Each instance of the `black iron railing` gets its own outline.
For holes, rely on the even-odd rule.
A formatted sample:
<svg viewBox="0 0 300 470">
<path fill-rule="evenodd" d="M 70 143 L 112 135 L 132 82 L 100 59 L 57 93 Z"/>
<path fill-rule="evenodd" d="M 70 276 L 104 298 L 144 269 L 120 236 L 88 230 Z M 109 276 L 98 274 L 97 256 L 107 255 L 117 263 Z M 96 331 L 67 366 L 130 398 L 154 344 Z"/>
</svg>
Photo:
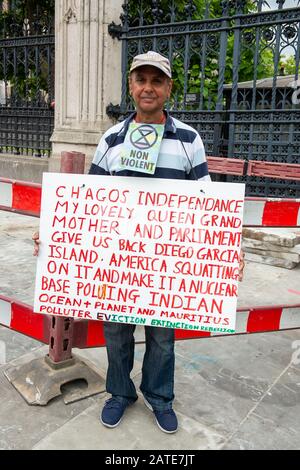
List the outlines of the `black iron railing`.
<svg viewBox="0 0 300 470">
<path fill-rule="evenodd" d="M 300 163 L 300 83 L 298 79 L 300 56 L 300 8 L 298 0 L 230 0 L 217 2 L 213 0 L 193 0 L 145 1 L 127 0 L 123 6 L 120 25 L 111 24 L 109 30 L 113 35 L 122 41 L 122 69 L 123 73 L 122 96 L 120 107 L 111 107 L 109 111 L 125 115 L 132 109 L 127 82 L 129 64 L 135 55 L 150 50 L 155 50 L 168 57 L 173 65 L 174 90 L 169 105 L 172 114 L 197 129 L 202 137 L 208 155 L 275 162 Z M 300 197 L 300 183 L 263 178 L 227 176 L 227 181 L 247 181 L 247 196 Z"/>
<path fill-rule="evenodd" d="M 15 7 L 12 2 L 0 2 L 0 153 L 27 154 L 39 157 L 44 156 L 49 156 L 51 148 L 50 139 L 54 125 L 54 2 L 47 1 L 44 8 L 40 7 L 43 2 L 37 2 L 36 6 L 31 1 L 33 10 L 29 11 Z"/>
</svg>

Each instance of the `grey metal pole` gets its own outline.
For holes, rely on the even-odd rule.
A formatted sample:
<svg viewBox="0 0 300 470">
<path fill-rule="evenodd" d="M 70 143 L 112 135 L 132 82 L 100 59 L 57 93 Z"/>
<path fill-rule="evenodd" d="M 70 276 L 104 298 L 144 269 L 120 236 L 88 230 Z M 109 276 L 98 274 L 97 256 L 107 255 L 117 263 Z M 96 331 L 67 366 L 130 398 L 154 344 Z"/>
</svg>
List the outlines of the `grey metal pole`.
<svg viewBox="0 0 300 470">
<path fill-rule="evenodd" d="M 72 347 L 74 327 L 74 319 L 70 318 L 65 318 L 53 316 L 51 318 L 49 344 L 49 358 L 52 362 L 56 363 L 68 360 L 72 358 Z M 85 155 L 82 153 L 74 151 L 63 151 L 61 154 L 61 160 L 60 173 L 66 173 L 83 174 L 85 165 Z"/>
</svg>

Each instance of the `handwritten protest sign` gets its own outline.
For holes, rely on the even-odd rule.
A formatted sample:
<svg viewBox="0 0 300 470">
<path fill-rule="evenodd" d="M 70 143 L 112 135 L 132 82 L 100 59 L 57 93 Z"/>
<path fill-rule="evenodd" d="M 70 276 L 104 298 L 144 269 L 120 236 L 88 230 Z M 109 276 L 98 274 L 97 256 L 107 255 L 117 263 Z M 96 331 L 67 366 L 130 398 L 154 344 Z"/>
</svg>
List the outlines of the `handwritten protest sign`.
<svg viewBox="0 0 300 470">
<path fill-rule="evenodd" d="M 244 189 L 244 185 L 239 184 L 123 177 L 44 173 L 43 184 L 40 229 L 41 244 L 37 267 L 34 310 L 39 313 L 133 324 L 234 333 L 237 297 L 239 256 L 241 240 Z"/>
</svg>

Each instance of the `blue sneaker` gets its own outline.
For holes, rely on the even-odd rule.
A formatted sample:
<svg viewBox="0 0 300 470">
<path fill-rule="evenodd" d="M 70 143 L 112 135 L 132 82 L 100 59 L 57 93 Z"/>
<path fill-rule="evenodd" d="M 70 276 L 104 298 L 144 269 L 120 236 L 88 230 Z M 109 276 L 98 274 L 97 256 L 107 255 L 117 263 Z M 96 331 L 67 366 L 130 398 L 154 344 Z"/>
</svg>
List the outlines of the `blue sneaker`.
<svg viewBox="0 0 300 470">
<path fill-rule="evenodd" d="M 112 428 L 116 427 L 120 422 L 124 414 L 125 409 L 126 409 L 129 404 L 130 403 L 126 404 L 120 402 L 115 398 L 113 397 L 106 401 L 101 413 L 100 420 L 103 425 L 107 427 Z"/>
<path fill-rule="evenodd" d="M 148 402 L 146 398 L 144 396 L 144 401 L 146 406 L 154 413 L 158 427 L 164 432 L 167 433 L 174 433 L 177 431 L 178 427 L 178 423 L 176 415 L 173 409 L 163 410 L 157 410 L 153 409 L 152 405 Z"/>
</svg>

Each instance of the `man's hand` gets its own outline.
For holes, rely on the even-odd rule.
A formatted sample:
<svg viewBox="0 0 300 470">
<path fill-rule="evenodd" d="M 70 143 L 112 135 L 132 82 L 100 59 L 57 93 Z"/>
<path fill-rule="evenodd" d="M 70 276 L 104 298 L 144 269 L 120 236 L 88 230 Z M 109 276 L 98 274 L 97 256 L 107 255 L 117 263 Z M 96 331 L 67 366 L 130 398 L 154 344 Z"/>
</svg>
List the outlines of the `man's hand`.
<svg viewBox="0 0 300 470">
<path fill-rule="evenodd" d="M 39 238 L 39 232 L 35 232 L 32 237 L 32 239 L 34 242 L 34 249 L 33 254 L 34 256 L 38 256 L 39 252 L 40 239 Z"/>
<path fill-rule="evenodd" d="M 245 263 L 244 259 L 245 255 L 242 249 L 241 250 L 239 260 L 239 276 L 238 280 L 241 281 L 243 280 L 243 275 L 245 264 Z"/>
</svg>

